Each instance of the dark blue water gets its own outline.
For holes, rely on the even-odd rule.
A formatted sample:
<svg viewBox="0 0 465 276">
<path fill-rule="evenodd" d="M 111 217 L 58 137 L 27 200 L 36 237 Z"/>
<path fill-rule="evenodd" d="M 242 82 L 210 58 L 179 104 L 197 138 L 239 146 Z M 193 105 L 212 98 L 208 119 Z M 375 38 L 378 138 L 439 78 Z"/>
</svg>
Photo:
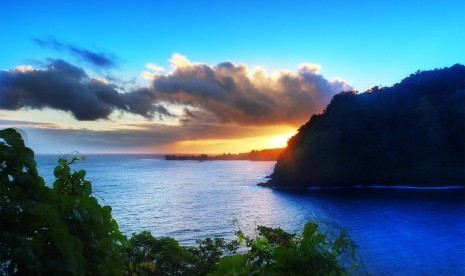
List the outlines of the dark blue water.
<svg viewBox="0 0 465 276">
<path fill-rule="evenodd" d="M 93 182 L 94 194 L 102 204 L 110 205 L 122 231 L 127 234 L 149 229 L 155 236 L 174 236 L 184 244 L 193 244 L 198 237 L 217 236 L 232 239 L 236 229 L 230 221 L 237 218 L 242 229 L 252 235 L 256 225 L 262 224 L 277 227 L 294 232 L 300 231 L 306 220 L 316 220 L 332 230 L 346 229 L 359 247 L 358 254 L 368 272 L 377 275 L 465 275 L 465 189 L 439 190 L 371 189 L 294 192 L 257 187 L 256 183 L 265 181 L 265 177 L 271 173 L 275 162 L 225 161 L 200 162 L 194 161 L 166 161 L 153 156 L 109 155 L 89 155 L 86 162 L 75 167 L 87 169 L 87 178 Z M 41 155 L 37 157 L 40 170 L 49 184 L 53 181 L 53 169 L 58 156 Z"/>
</svg>

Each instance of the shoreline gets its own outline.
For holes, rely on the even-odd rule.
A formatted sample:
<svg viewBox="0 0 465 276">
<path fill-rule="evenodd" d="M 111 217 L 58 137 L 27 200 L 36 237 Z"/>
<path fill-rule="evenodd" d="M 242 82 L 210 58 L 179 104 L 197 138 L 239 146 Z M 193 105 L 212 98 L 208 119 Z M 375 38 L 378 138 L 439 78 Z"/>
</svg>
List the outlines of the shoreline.
<svg viewBox="0 0 465 276">
<path fill-rule="evenodd" d="M 465 186 L 456 185 L 444 186 L 423 186 L 401 185 L 362 185 L 342 186 L 338 186 L 326 187 L 322 186 L 316 187 L 292 187 L 272 186 L 267 183 L 258 183 L 257 186 L 280 190 L 302 190 L 300 191 L 307 190 L 311 191 L 342 190 L 369 190 L 367 189 L 380 190 L 386 189 L 393 190 L 465 190 Z"/>
</svg>

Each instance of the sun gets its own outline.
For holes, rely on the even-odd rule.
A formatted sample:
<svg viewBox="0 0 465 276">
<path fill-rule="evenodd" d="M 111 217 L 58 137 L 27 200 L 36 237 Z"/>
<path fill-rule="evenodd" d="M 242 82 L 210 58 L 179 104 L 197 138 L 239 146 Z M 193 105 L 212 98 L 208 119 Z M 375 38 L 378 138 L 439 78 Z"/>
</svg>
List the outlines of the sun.
<svg viewBox="0 0 465 276">
<path fill-rule="evenodd" d="M 279 135 L 269 136 L 269 139 L 266 140 L 265 143 L 268 148 L 282 148 L 287 146 L 287 141 L 298 132 L 296 131 L 292 131 L 290 132 L 285 134 Z"/>
</svg>

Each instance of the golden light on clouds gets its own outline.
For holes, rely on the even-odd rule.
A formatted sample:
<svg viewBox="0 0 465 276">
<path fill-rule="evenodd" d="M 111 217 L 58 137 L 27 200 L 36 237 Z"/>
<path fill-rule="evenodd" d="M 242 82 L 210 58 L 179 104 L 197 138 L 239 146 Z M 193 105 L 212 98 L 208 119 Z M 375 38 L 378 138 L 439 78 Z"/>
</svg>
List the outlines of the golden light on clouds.
<svg viewBox="0 0 465 276">
<path fill-rule="evenodd" d="M 191 63 L 187 58 L 187 57 L 178 53 L 174 53 L 171 58 L 170 61 L 173 70 L 179 68 L 187 67 L 192 64 Z"/>
<path fill-rule="evenodd" d="M 144 79 L 152 80 L 156 78 L 159 74 L 165 70 L 165 68 L 157 65 L 153 63 L 149 63 L 145 65 L 145 67 L 154 72 L 147 71 L 143 71 L 141 75 Z"/>
<path fill-rule="evenodd" d="M 152 62 L 146 63 L 140 79 L 128 86 L 124 80 L 91 76 L 83 68 L 59 59 L 50 61 L 40 68 L 36 69 L 28 65 L 22 65 L 3 74 L 6 79 L 2 91 L 11 97 L 1 102 L 9 111 L 8 123 L 28 127 L 45 136 L 49 127 L 50 136 L 68 140 L 67 145 L 80 144 L 84 150 L 98 150 L 108 145 L 108 152 L 166 153 L 205 153 L 209 154 L 240 153 L 256 150 L 285 147 L 289 138 L 296 133 L 296 129 L 308 120 L 312 114 L 320 113 L 335 93 L 352 89 L 346 82 L 328 79 L 319 73 L 321 65 L 309 63 L 301 64 L 297 70 L 282 70 L 267 72 L 264 67 L 226 61 L 213 65 L 192 61 L 182 54 L 174 53 L 169 60 L 169 65 L 164 67 Z M 66 90 L 66 99 L 55 96 Z M 57 127 L 63 130 L 61 136 L 56 134 Z M 75 139 L 70 136 L 82 137 L 86 139 Z M 78 146 L 73 146 L 73 150 L 79 150 Z"/>
<path fill-rule="evenodd" d="M 20 65 L 16 67 L 15 70 L 22 73 L 34 71 L 34 68 L 32 66 L 28 65 Z"/>
<path fill-rule="evenodd" d="M 153 63 L 148 63 L 147 65 L 146 63 L 146 68 L 150 69 L 151 70 L 156 72 L 160 72 L 165 70 L 164 68 Z"/>
<path fill-rule="evenodd" d="M 321 70 L 322 66 L 318 64 L 310 63 L 301 63 L 299 67 L 300 70 L 303 70 L 316 73 L 317 72 Z"/>
</svg>

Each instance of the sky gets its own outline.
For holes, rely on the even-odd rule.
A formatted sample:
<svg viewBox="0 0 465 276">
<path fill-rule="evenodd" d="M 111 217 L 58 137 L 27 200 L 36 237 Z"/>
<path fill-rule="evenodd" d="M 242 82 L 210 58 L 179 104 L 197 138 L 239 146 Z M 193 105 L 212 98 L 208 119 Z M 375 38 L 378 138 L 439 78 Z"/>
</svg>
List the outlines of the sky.
<svg viewBox="0 0 465 276">
<path fill-rule="evenodd" d="M 465 1 L 258 1 L 0 1 L 0 128 L 15 127 L 23 132 L 28 145 L 37 153 L 203 153 L 244 152 L 252 150 L 285 146 L 287 139 L 314 114 L 322 112 L 333 96 L 341 91 L 354 90 L 362 92 L 375 85 L 390 86 L 416 71 L 447 67 L 457 63 L 465 64 Z"/>
</svg>

